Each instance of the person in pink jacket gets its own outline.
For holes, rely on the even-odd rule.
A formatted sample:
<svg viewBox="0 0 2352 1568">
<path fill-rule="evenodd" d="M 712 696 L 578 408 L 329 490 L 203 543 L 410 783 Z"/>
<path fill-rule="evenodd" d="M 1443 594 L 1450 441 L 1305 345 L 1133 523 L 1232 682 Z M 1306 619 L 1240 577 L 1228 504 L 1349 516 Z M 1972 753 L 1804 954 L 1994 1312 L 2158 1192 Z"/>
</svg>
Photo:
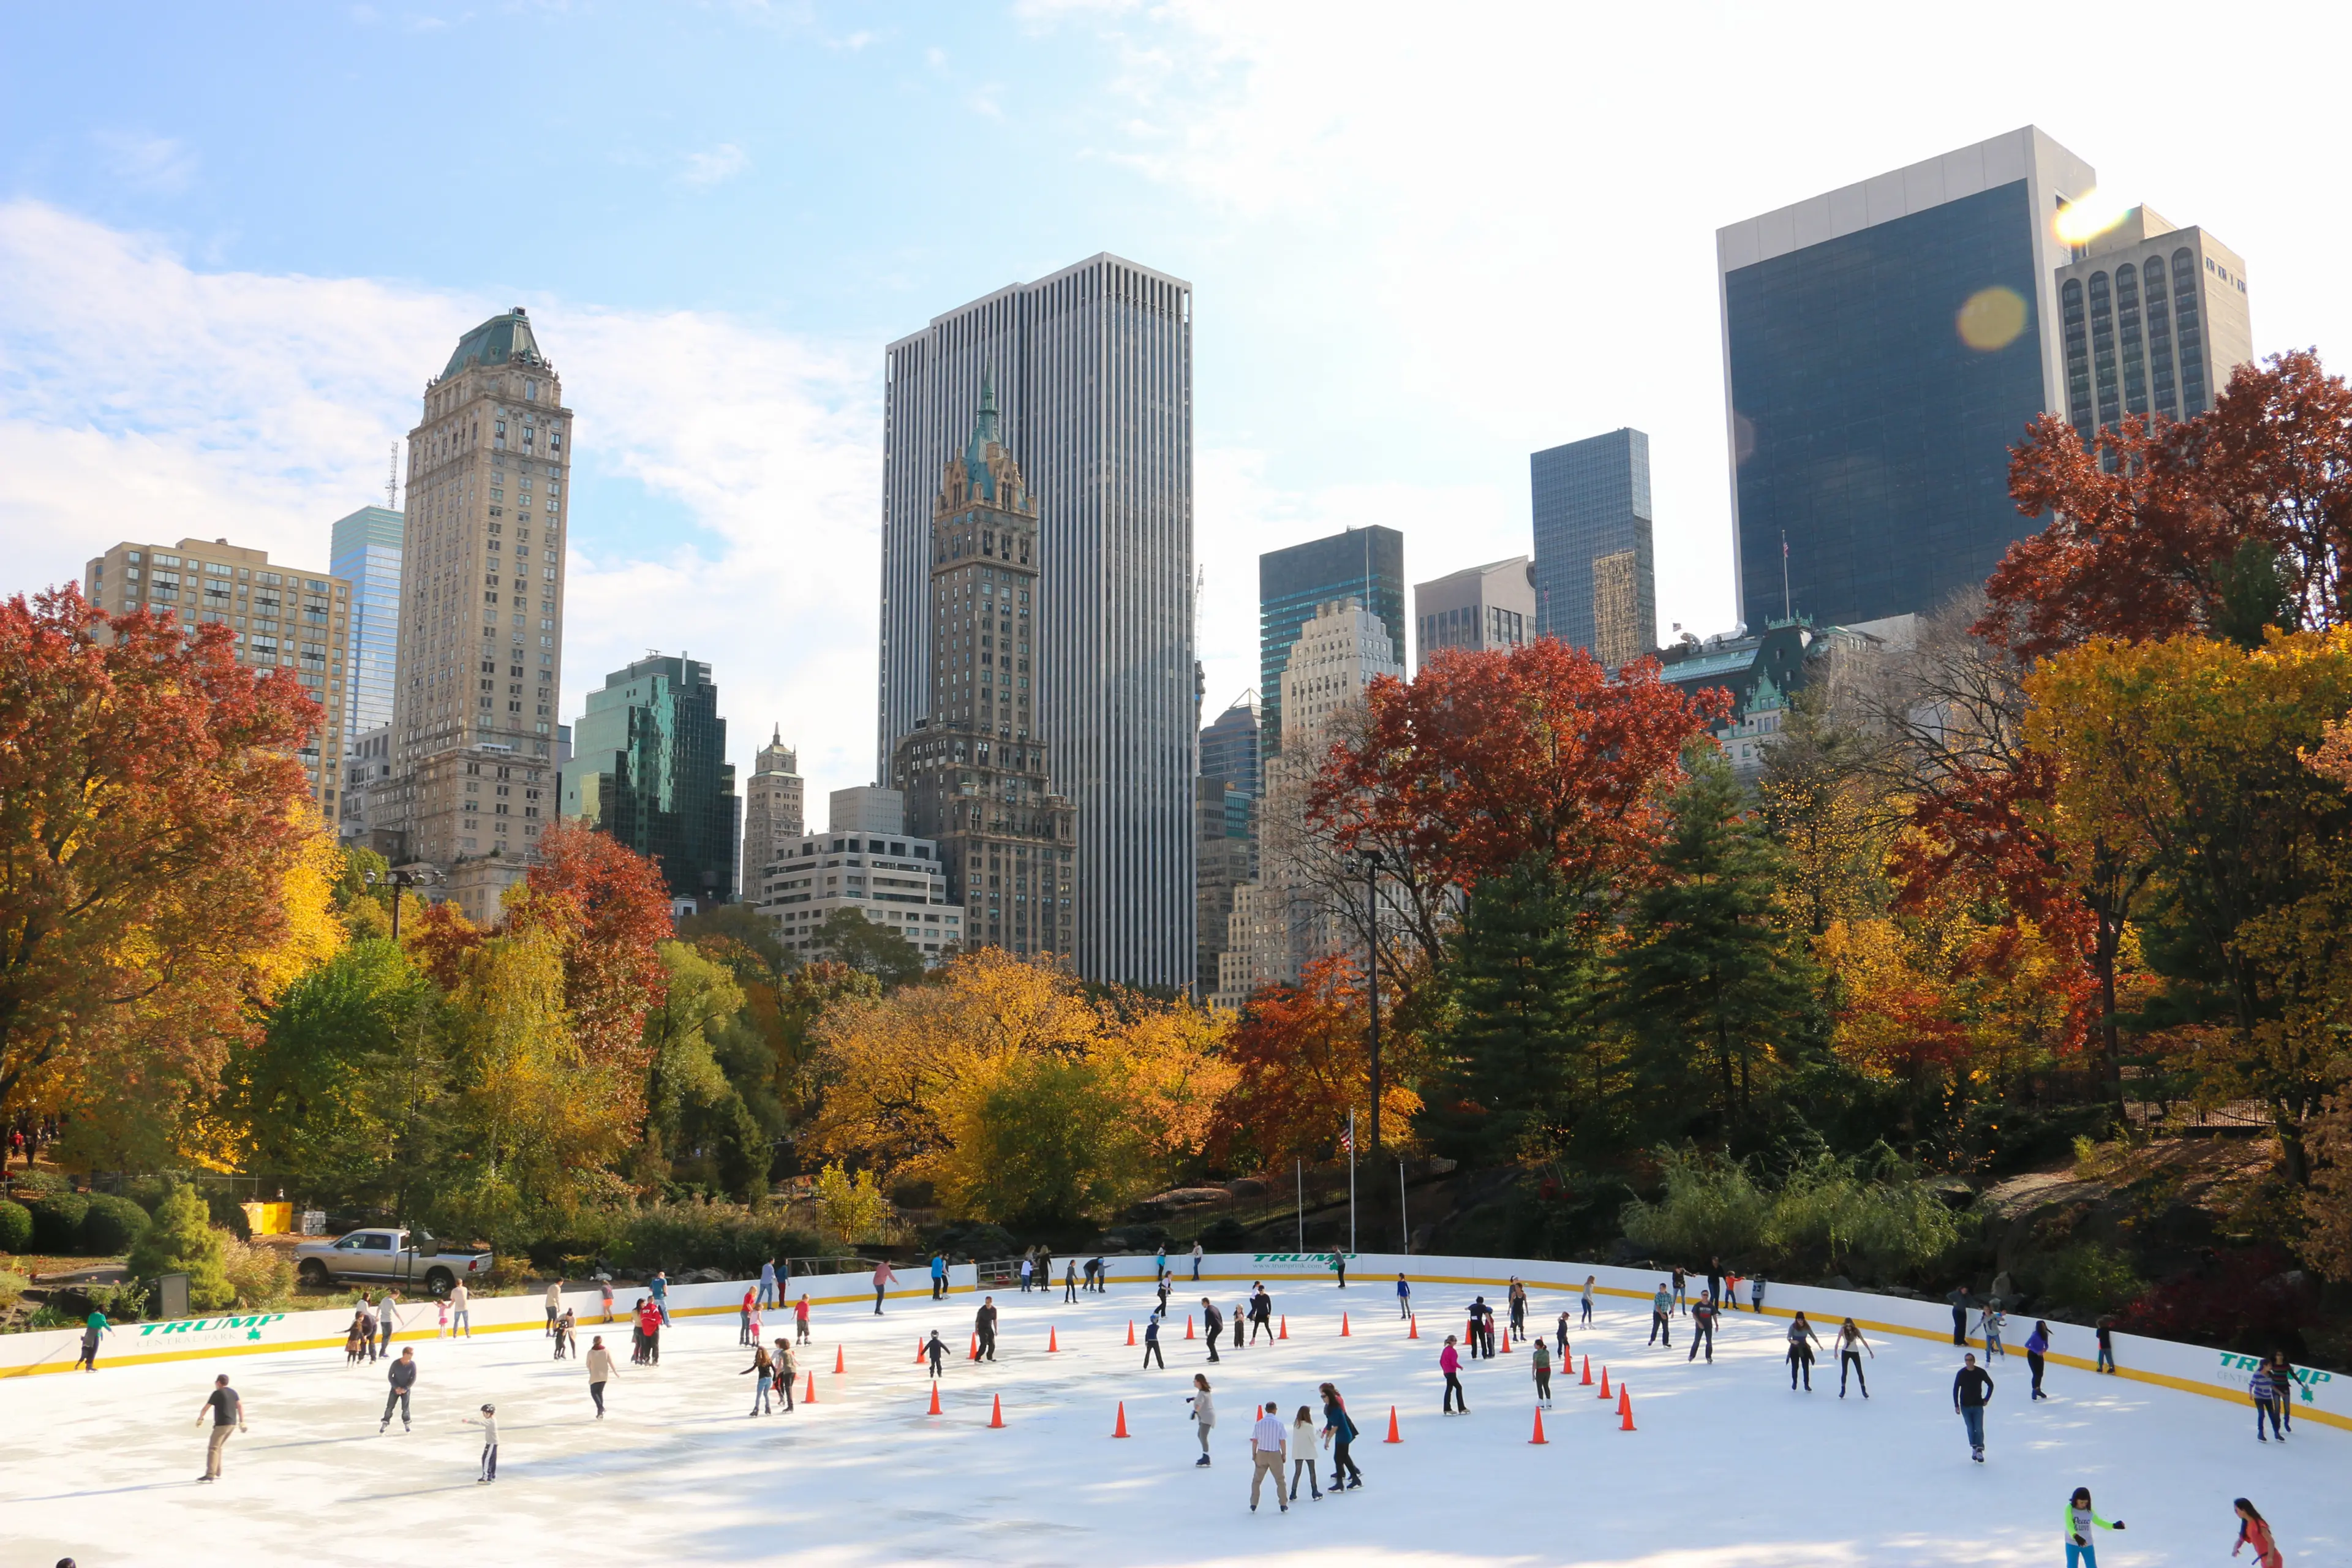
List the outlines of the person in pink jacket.
<svg viewBox="0 0 2352 1568">
<path fill-rule="evenodd" d="M 883 1315 L 883 1302 L 888 1285 L 897 1282 L 898 1278 L 887 1260 L 877 1262 L 873 1277 L 876 1304 L 874 1310 L 875 1315 Z"/>
<path fill-rule="evenodd" d="M 1445 1403 L 1443 1414 L 1450 1415 L 1455 1412 L 1457 1401 L 1461 1413 L 1468 1413 L 1466 1398 L 1459 1380 L 1460 1357 L 1456 1348 L 1456 1336 L 1448 1334 L 1439 1358 L 1439 1363 L 1444 1378 L 1445 1389 Z"/>
</svg>

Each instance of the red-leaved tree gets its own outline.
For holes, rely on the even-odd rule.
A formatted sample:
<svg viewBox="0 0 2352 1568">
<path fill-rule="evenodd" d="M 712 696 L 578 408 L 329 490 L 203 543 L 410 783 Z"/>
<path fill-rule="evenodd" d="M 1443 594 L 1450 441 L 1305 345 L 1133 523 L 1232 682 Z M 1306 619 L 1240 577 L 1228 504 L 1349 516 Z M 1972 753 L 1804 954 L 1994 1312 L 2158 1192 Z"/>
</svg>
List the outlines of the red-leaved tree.
<svg viewBox="0 0 2352 1568">
<path fill-rule="evenodd" d="M 546 931 L 554 936 L 563 961 L 566 1008 L 583 1051 L 591 1060 L 629 1068 L 628 1081 L 643 1081 L 642 1031 L 646 1014 L 666 995 L 667 979 L 656 945 L 673 934 L 668 889 L 656 863 L 602 833 L 575 823 L 559 822 L 544 829 L 521 896 L 509 902 L 507 923 L 517 931 Z"/>
</svg>

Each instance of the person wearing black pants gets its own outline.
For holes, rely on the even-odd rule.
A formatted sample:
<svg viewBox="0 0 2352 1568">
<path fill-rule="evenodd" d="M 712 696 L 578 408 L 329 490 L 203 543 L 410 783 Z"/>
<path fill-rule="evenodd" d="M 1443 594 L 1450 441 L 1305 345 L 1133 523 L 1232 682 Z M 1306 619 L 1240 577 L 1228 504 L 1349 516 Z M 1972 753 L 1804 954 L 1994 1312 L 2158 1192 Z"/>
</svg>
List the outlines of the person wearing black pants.
<svg viewBox="0 0 2352 1568">
<path fill-rule="evenodd" d="M 936 1330 L 931 1330 L 924 1351 L 929 1359 L 931 1375 L 935 1380 L 941 1376 L 947 1349 Z"/>
<path fill-rule="evenodd" d="M 1454 1336 L 1448 1335 L 1439 1359 L 1444 1381 L 1444 1414 L 1450 1415 L 1458 1407 L 1462 1413 L 1468 1413 L 1465 1395 L 1459 1378 L 1460 1358 Z"/>
<path fill-rule="evenodd" d="M 1201 1298 L 1208 1356 L 1208 1360 L 1213 1363 L 1221 1361 L 1218 1350 L 1218 1342 L 1225 1321 L 1208 1297 Z"/>
<path fill-rule="evenodd" d="M 2042 1388 L 2045 1367 L 2045 1355 L 2050 1344 L 2050 1331 L 2046 1321 L 2037 1320 L 2033 1330 L 2025 1342 L 2026 1358 L 2032 1381 L 2031 1400 L 2037 1401 L 2048 1398 Z"/>
<path fill-rule="evenodd" d="M 1869 1397 L 1861 1359 L 1865 1352 L 1874 1359 L 1874 1350 L 1870 1348 L 1854 1321 L 1850 1318 L 1843 1321 L 1835 1340 L 1841 1363 L 1840 1383 L 1840 1398 L 1845 1397 L 1847 1375 L 1850 1372 L 1865 1399 Z"/>
<path fill-rule="evenodd" d="M 1325 1382 L 1319 1388 L 1323 1402 L 1324 1430 L 1333 1445 L 1333 1471 L 1329 1486 L 1335 1491 L 1342 1489 L 1343 1478 L 1349 1489 L 1361 1488 L 1362 1480 L 1360 1471 L 1351 1458 L 1350 1446 L 1360 1434 L 1333 1384 Z"/>
<path fill-rule="evenodd" d="M 404 1349 L 400 1357 L 392 1363 L 388 1371 L 389 1393 L 379 1432 L 386 1431 L 396 1405 L 406 1432 L 411 1429 L 410 1408 L 411 1393 L 416 1378 L 417 1370 L 412 1347 Z"/>
<path fill-rule="evenodd" d="M 1953 1345 L 1965 1346 L 1967 1342 L 1966 1328 L 1969 1310 L 1969 1293 L 1965 1285 L 1955 1289 L 1948 1298 L 1952 1309 L 1953 1321 Z"/>
<path fill-rule="evenodd" d="M 992 1296 L 984 1297 L 982 1305 L 976 1313 L 975 1331 L 977 1341 L 977 1359 L 993 1362 L 998 1312 L 992 1302 Z"/>
<path fill-rule="evenodd" d="M 1690 1306 L 1692 1342 L 1685 1362 L 1696 1360 L 1704 1345 L 1707 1363 L 1712 1363 L 1714 1302 L 1711 1295 L 1699 1298 Z"/>
<path fill-rule="evenodd" d="M 1156 1363 L 1164 1371 L 1165 1365 L 1160 1344 L 1160 1320 L 1156 1315 L 1147 1319 L 1144 1344 L 1144 1356 L 1142 1366 L 1149 1367 Z"/>
<path fill-rule="evenodd" d="M 1819 1338 L 1801 1310 L 1795 1314 L 1789 1330 L 1787 1357 L 1790 1369 L 1790 1385 L 1793 1392 L 1799 1385 L 1799 1378 L 1801 1372 L 1804 1390 L 1810 1393 L 1810 1370 L 1815 1360 L 1813 1347 Z"/>
<path fill-rule="evenodd" d="M 1066 1302 L 1073 1303 L 1076 1301 L 1078 1289 L 1077 1278 L 1077 1265 L 1076 1259 L 1071 1259 L 1066 1264 L 1065 1297 Z"/>
</svg>

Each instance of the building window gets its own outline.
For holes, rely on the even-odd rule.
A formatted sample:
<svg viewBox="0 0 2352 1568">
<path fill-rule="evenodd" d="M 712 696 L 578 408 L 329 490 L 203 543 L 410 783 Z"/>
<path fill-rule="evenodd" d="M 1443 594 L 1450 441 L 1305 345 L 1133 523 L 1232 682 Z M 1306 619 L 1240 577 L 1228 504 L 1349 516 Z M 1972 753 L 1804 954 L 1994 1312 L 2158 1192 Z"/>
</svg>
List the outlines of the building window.
<svg viewBox="0 0 2352 1568">
<path fill-rule="evenodd" d="M 2101 428 L 2115 425 L 2120 415 L 2109 275 L 2103 270 L 2091 275 L 2088 292 L 2090 308 L 2097 424 Z"/>
<path fill-rule="evenodd" d="M 2175 251 L 2172 260 L 2175 331 L 2184 418 L 2193 418 L 2206 410 L 2206 389 L 2197 258 L 2186 247 Z"/>
<path fill-rule="evenodd" d="M 2154 412 L 2165 417 L 2178 417 L 2174 364 L 2165 263 L 2161 256 L 2149 257 L 2143 267 L 2144 303 L 2152 387 L 2151 401 Z"/>
</svg>

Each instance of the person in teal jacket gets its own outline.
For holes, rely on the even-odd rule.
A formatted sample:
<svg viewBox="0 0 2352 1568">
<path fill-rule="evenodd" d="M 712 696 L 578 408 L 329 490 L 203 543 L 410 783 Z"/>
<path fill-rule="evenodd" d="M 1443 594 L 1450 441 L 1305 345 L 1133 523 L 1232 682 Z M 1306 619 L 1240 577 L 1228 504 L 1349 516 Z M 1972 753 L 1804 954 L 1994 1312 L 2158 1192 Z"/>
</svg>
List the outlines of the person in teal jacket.
<svg viewBox="0 0 2352 1568">
<path fill-rule="evenodd" d="M 2064 1532 L 2067 1568 L 2098 1568 L 2092 1532 L 2095 1529 L 2123 1530 L 2126 1526 L 2121 1519 L 2110 1522 L 2098 1517 L 2093 1508 L 2091 1493 L 2087 1488 L 2077 1487 L 2065 1508 Z"/>
</svg>

